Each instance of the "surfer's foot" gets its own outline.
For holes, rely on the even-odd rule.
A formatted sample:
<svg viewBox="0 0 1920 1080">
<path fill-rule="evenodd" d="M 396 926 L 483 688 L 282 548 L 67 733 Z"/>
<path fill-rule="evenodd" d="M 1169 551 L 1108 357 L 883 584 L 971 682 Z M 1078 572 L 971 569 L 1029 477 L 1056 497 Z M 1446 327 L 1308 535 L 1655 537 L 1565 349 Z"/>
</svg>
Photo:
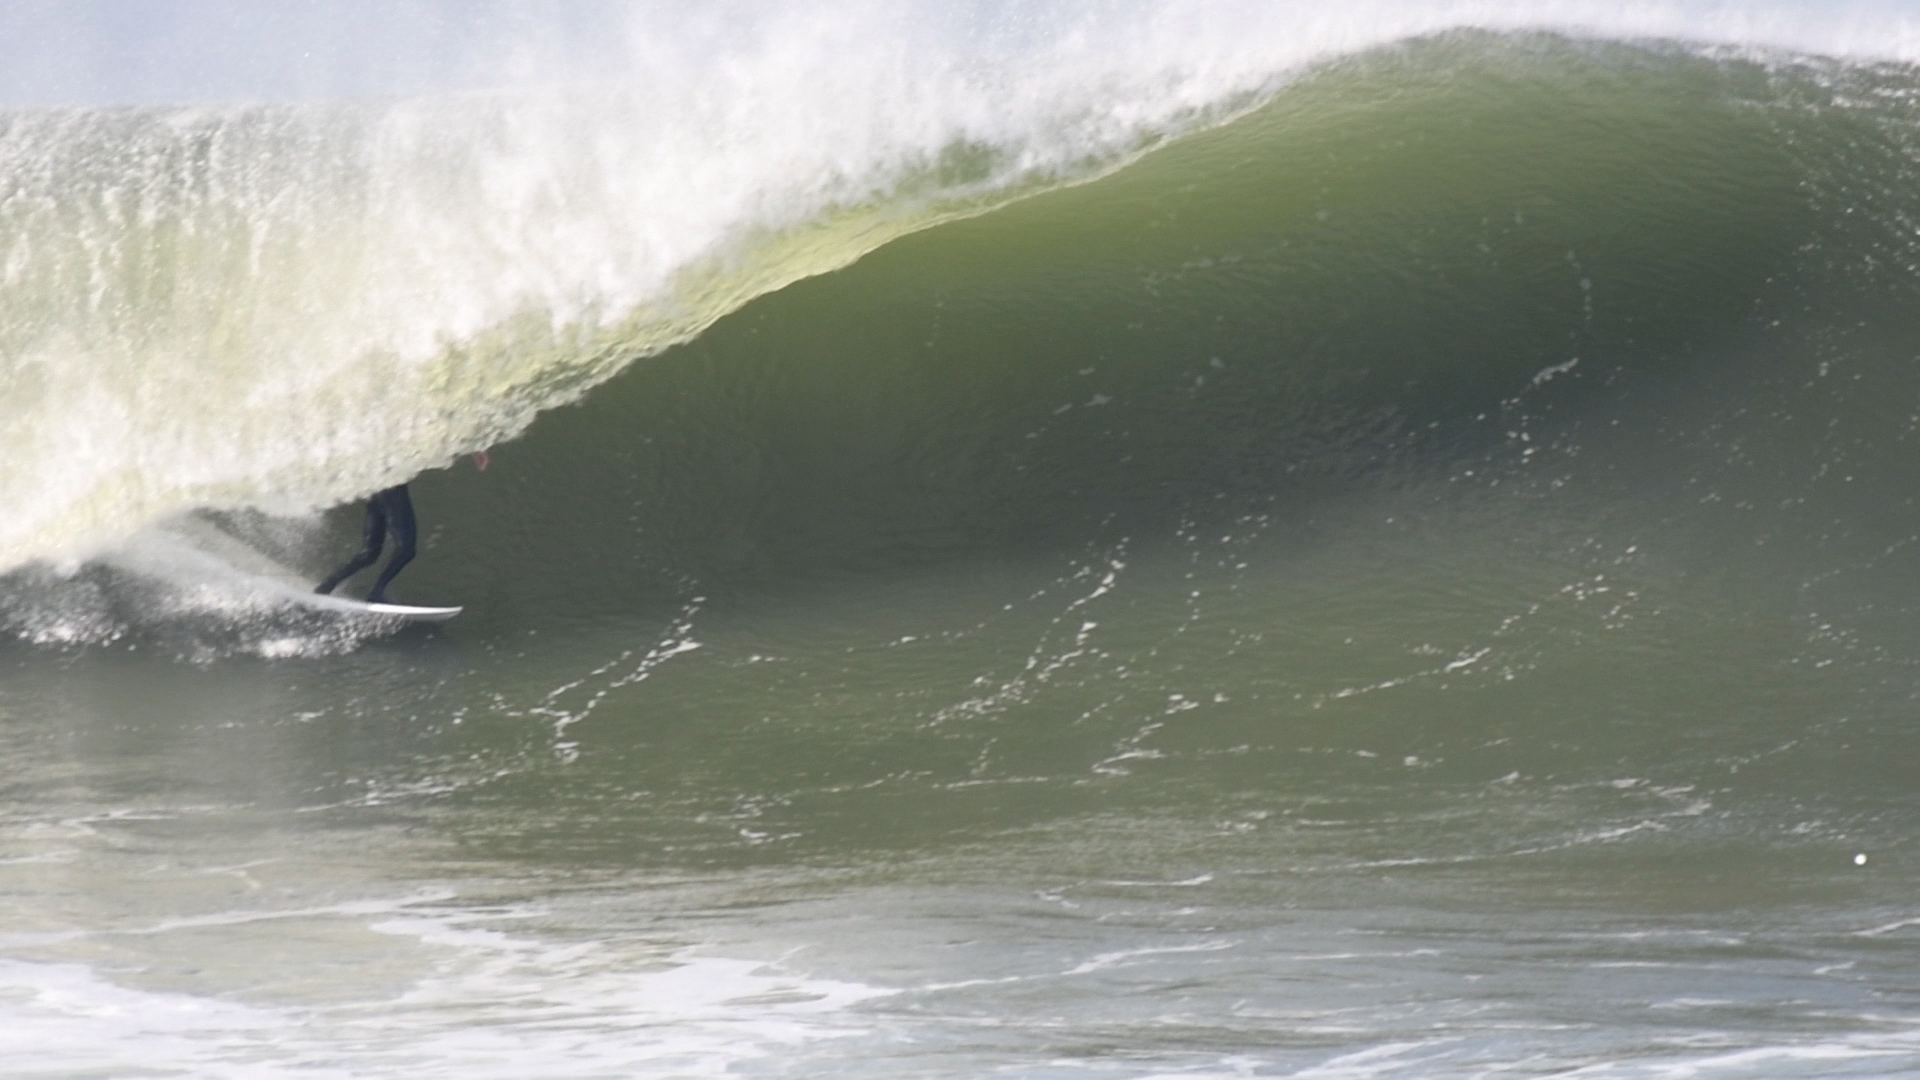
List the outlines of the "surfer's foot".
<svg viewBox="0 0 1920 1080">
<path fill-rule="evenodd" d="M 383 604 L 389 602 L 387 597 L 382 593 L 370 593 L 366 598 L 366 602 L 370 604 Z"/>
<path fill-rule="evenodd" d="M 331 583 L 323 583 L 314 590 L 317 595 L 328 595 L 332 592 L 333 586 Z"/>
</svg>

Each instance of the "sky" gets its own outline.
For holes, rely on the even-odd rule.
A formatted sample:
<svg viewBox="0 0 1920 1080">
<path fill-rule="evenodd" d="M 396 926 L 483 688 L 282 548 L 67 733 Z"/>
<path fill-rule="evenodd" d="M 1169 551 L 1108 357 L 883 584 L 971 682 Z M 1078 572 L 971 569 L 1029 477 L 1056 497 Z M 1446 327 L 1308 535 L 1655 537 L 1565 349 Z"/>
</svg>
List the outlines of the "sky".
<svg viewBox="0 0 1920 1080">
<path fill-rule="evenodd" d="M 609 25 L 618 25 L 619 0 L 0 0 L 0 106 L 155 104 L 398 96 L 511 82 L 530 55 L 574 56 L 591 66 Z"/>
<path fill-rule="evenodd" d="M 1827 54 L 1913 61 L 1920 58 L 1920 0 L 1107 0 L 0 0 L 0 107 L 184 104 L 389 97 L 517 84 L 629 78 L 660 37 L 688 36 L 691 56 L 714 56 L 755 24 L 778 25 L 800 11 L 887 23 L 906 9 L 915 24 L 962 47 L 977 38 L 994 48 L 1057 32 L 1085 15 L 1097 23 L 1165 28 L 1173 22 L 1257 24 L 1286 38 L 1339 39 L 1337 31 L 1403 25 L 1412 33 L 1444 25 L 1595 27 L 1612 36 L 1653 36 L 1718 43 L 1751 43 Z"/>
</svg>

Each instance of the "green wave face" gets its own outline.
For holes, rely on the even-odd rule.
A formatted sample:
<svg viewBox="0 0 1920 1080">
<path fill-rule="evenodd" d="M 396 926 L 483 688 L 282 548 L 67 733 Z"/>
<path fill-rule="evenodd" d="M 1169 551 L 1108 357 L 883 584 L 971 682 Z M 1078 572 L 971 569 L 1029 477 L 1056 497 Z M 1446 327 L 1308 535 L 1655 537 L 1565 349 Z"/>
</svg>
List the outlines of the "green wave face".
<svg viewBox="0 0 1920 1080">
<path fill-rule="evenodd" d="M 910 234 L 844 268 L 766 294 L 538 421 L 496 454 L 492 471 L 431 473 L 414 490 L 433 537 L 402 595 L 470 604 L 457 630 L 490 652 L 458 699 L 488 726 L 458 736 L 525 775 L 475 798 L 460 835 L 489 855 L 708 866 L 999 845 L 1006 831 L 1149 814 L 1215 822 L 1254 806 L 1354 805 L 1378 830 L 1322 850 L 1292 831 L 1249 843 L 1244 868 L 1578 847 L 1592 829 L 1677 831 L 1701 790 L 1754 835 L 1791 826 L 1802 802 L 1890 843 L 1911 797 L 1893 762 L 1912 759 L 1900 646 L 1920 632 L 1912 562 L 1917 325 L 1912 300 L 1911 70 L 1734 61 L 1552 38 L 1455 34 L 1316 70 L 1255 111 L 1096 179 Z M 701 832 L 741 792 L 768 793 L 752 828 L 794 838 L 772 855 Z M 1644 859 L 1689 863 L 1730 818 L 1714 817 Z M 1481 817 L 1503 776 L 1532 786 L 1492 820 Z M 1710 852 L 1751 879 L 1775 851 Z M 1123 877 L 1126 846 L 1095 846 L 1089 864 Z M 1683 871 L 1649 870 L 1663 896 L 1693 896 Z M 368 658 L 407 702 L 407 662 Z M 1578 887 L 1609 891 L 1614 863 L 1598 856 Z M 1625 776 L 1642 802 L 1587 801 Z M 335 558 L 359 524 L 351 509 L 333 518 Z M 564 765 L 525 764 L 531 739 Z M 1153 861 L 1178 839 L 1141 838 Z"/>
<path fill-rule="evenodd" d="M 1823 189 L 1867 189 L 1875 172 L 1905 165 L 1872 113 L 1814 112 L 1822 73 L 1551 39 L 1458 35 L 1363 57 L 1316 72 L 1250 115 L 1152 154 L 1116 174 L 902 238 L 849 267 L 766 296 L 539 423 L 500 455 L 524 481 L 447 482 L 453 565 L 549 603 L 618 610 L 631 583 L 676 579 L 770 580 L 1164 533 L 1175 524 L 1257 513 L 1304 523 L 1352 501 L 1416 492 L 1436 510 L 1512 487 L 1554 499 L 1512 511 L 1514 528 L 1550 530 L 1592 510 L 1596 483 L 1669 490 L 1682 421 L 1728 423 L 1704 386 L 1741 385 L 1750 410 L 1808 362 L 1813 341 L 1854 320 L 1808 305 L 1837 287 L 1829 252 L 1865 242 Z M 508 550 L 482 523 L 504 517 L 527 525 Z M 607 576 L 600 568 L 638 561 L 657 573 Z M 571 555 L 545 561 L 556 536 Z"/>
<path fill-rule="evenodd" d="M 386 484 L 500 439 L 507 475 L 418 477 L 446 550 L 409 574 L 430 591 L 493 595 L 506 611 L 620 611 L 702 581 L 710 589 L 1119 542 L 1255 514 L 1280 536 L 1389 492 L 1446 510 L 1498 493 L 1534 492 L 1498 531 L 1577 530 L 1615 501 L 1694 536 L 1750 527 L 1700 497 L 1770 468 L 1805 477 L 1836 435 L 1877 448 L 1906 437 L 1880 412 L 1907 393 L 1905 365 L 1887 357 L 1905 324 L 1907 69 L 1738 59 L 1546 36 L 1452 33 L 1324 64 L 1240 115 L 1187 113 L 1190 135 L 1106 143 L 1108 155 L 1050 159 L 965 141 L 879 177 L 810 179 L 783 215 L 664 221 L 647 258 L 587 234 L 647 200 L 618 186 L 635 144 L 576 139 L 578 126 L 641 104 L 567 97 L 287 110 L 17 114 L 5 136 L 16 161 L 41 161 L 0 205 L 14 237 L 5 305 L 8 551 L 67 557 L 152 517 L 192 506 L 298 512 Z M 1826 499 L 1904 500 L 1900 454 L 1873 452 L 1879 483 L 1803 479 L 1766 498 L 1801 515 Z M 280 552 L 318 574 L 329 557 L 310 535 Z M 52 199 L 54 177 L 87 197 Z"/>
</svg>

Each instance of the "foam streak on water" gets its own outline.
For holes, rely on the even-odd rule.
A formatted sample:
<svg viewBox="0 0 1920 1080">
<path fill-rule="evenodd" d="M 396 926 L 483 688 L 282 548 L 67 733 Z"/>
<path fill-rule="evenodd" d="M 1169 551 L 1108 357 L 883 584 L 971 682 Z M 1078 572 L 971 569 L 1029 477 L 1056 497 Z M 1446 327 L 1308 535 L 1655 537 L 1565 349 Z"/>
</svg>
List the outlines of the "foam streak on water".
<svg viewBox="0 0 1920 1080">
<path fill-rule="evenodd" d="M 390 999 L 292 1007 L 245 1004 L 202 994 L 125 988 L 78 964 L 0 961 L 0 1058 L 14 1077 L 121 1075 L 157 1067 L 209 1078 L 397 1076 L 430 1061 L 429 1073 L 503 1079 L 529 1076 L 724 1076 L 766 1059 L 803 1052 L 809 1042 L 860 1034 L 864 1028 L 845 1010 L 888 991 L 788 974 L 766 963 L 684 954 L 637 945 L 554 946 L 486 928 L 503 920 L 525 920 L 532 912 L 442 910 L 405 900 L 246 918 L 200 920 L 199 928 L 268 920 L 284 935 L 323 934 L 340 921 L 401 940 L 423 970 Z M 130 932 L 166 934 L 168 927 Z"/>
</svg>

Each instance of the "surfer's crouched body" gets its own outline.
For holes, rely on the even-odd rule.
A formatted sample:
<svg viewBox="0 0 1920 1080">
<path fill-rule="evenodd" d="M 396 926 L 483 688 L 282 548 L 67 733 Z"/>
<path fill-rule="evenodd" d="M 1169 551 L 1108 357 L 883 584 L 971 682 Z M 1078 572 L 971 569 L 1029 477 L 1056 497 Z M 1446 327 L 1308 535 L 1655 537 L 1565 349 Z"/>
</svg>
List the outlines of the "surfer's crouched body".
<svg viewBox="0 0 1920 1080">
<path fill-rule="evenodd" d="M 321 583 L 315 592 L 327 595 L 344 580 L 376 562 L 380 556 L 386 535 L 391 531 L 395 544 L 394 555 L 365 599 L 371 603 L 386 603 L 386 589 L 395 576 L 414 558 L 416 551 L 416 521 L 406 485 L 402 484 L 376 493 L 368 500 L 363 550 Z"/>
</svg>

